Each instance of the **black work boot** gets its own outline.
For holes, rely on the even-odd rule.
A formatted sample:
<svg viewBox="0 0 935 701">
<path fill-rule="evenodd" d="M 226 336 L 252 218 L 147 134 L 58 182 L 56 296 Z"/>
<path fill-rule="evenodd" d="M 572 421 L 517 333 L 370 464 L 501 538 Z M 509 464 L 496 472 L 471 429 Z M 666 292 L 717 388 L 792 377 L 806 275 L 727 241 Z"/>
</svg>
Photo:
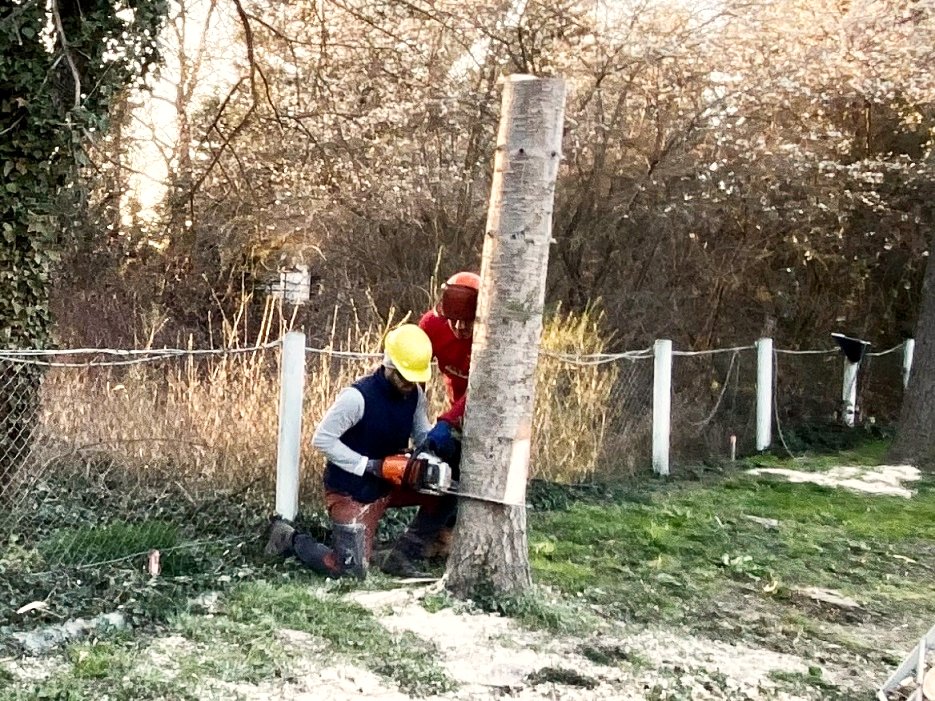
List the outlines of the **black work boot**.
<svg viewBox="0 0 935 701">
<path fill-rule="evenodd" d="M 387 575 L 408 579 L 415 579 L 429 578 L 433 576 L 421 569 L 425 545 L 424 540 L 407 531 L 400 538 L 381 566 L 381 570 Z"/>
<path fill-rule="evenodd" d="M 317 573 L 328 577 L 337 578 L 343 575 L 344 571 L 334 551 L 322 543 L 305 534 L 297 533 L 293 540 L 293 551 L 297 558 L 305 565 Z"/>
<path fill-rule="evenodd" d="M 365 551 L 366 529 L 364 525 L 359 523 L 349 524 L 335 524 L 333 526 L 333 547 L 339 566 L 342 570 L 342 574 L 362 580 L 366 578 L 367 566 Z"/>
<path fill-rule="evenodd" d="M 271 518 L 268 534 L 268 541 L 264 549 L 264 553 L 268 556 L 287 556 L 292 553 L 293 542 L 293 538 L 295 534 L 295 529 L 288 521 L 277 515 Z"/>
</svg>

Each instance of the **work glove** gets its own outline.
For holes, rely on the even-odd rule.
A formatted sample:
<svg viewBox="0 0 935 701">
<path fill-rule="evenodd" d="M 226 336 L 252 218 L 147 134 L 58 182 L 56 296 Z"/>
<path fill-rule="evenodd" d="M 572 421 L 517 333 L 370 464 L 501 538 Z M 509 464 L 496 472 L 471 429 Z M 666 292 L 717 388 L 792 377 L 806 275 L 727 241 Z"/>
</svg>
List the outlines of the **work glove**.
<svg viewBox="0 0 935 701">
<path fill-rule="evenodd" d="M 400 454 L 389 456 L 383 459 L 372 459 L 368 461 L 365 472 L 396 485 L 411 488 L 418 488 L 424 481 L 424 474 L 428 465 L 428 461 L 420 458 L 413 458 L 408 455 Z"/>
<path fill-rule="evenodd" d="M 443 420 L 439 420 L 427 435 L 424 444 L 425 448 L 443 460 L 450 463 L 455 462 L 455 456 L 459 454 L 460 450 L 460 442 L 455 436 L 449 423 Z"/>
</svg>

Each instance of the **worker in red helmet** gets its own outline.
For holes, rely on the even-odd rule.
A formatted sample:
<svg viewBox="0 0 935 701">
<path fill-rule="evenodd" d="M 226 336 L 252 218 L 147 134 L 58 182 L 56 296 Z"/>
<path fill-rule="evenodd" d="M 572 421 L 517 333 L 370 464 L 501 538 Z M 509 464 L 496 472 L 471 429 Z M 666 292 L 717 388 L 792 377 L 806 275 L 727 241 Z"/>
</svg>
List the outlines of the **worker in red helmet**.
<svg viewBox="0 0 935 701">
<path fill-rule="evenodd" d="M 439 417 L 427 436 L 425 446 L 452 466 L 456 477 L 460 461 L 462 424 L 465 410 L 474 322 L 476 318 L 480 276 L 472 272 L 460 272 L 451 276 L 442 287 L 440 298 L 434 308 L 425 313 L 418 323 L 431 340 L 433 355 L 444 378 L 449 406 Z M 444 529 L 440 530 L 437 539 L 427 545 L 425 556 L 447 556 L 450 546 L 451 532 L 455 517 L 451 516 Z"/>
<path fill-rule="evenodd" d="M 464 414 L 473 336 L 473 327 L 477 311 L 477 302 L 481 278 L 474 272 L 460 272 L 451 276 L 443 286 L 440 298 L 435 307 L 424 314 L 418 324 L 430 338 L 434 356 L 444 377 L 449 403 L 449 409 L 438 417 L 439 422 L 444 422 L 451 429 L 460 431 Z"/>
</svg>

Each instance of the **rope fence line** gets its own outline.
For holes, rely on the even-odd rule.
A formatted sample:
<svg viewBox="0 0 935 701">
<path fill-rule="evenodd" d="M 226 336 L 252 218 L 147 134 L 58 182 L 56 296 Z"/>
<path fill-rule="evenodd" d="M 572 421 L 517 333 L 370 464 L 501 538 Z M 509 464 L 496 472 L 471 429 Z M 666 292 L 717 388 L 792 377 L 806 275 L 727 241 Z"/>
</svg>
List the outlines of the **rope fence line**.
<svg viewBox="0 0 935 701">
<path fill-rule="evenodd" d="M 783 349 L 775 348 L 774 351 L 776 354 L 793 355 L 820 355 L 837 354 L 841 352 L 839 349 L 811 350 L 801 350 Z"/>
<path fill-rule="evenodd" d="M 115 367 L 141 364 L 174 358 L 220 357 L 250 354 L 279 347 L 282 341 L 278 340 L 244 348 L 201 349 L 182 349 L 174 348 L 152 349 L 94 349 L 90 348 L 72 349 L 24 350 L 18 349 L 0 349 L 0 360 L 13 364 L 49 367 Z M 82 362 L 65 362 L 45 360 L 40 359 L 72 355 L 83 355 L 114 356 L 125 359 L 100 361 L 94 360 Z"/>
<path fill-rule="evenodd" d="M 869 357 L 879 357 L 887 355 L 903 349 L 907 343 L 904 342 L 883 351 L 866 353 Z"/>
<path fill-rule="evenodd" d="M 351 359 L 368 360 L 377 360 L 383 358 L 383 353 L 375 353 L 335 350 L 327 348 L 319 348 L 305 347 L 306 354 L 313 354 L 325 356 Z"/>
<path fill-rule="evenodd" d="M 154 349 L 119 349 L 97 348 L 57 349 L 32 350 L 28 349 L 0 349 L 0 361 L 51 367 L 100 367 L 129 365 L 181 357 L 223 356 L 249 354 L 282 346 L 281 339 L 262 344 L 239 348 L 199 349 L 166 348 Z M 578 354 L 544 350 L 540 351 L 540 356 L 557 360 L 574 365 L 588 366 L 615 362 L 621 360 L 640 360 L 653 357 L 653 347 L 610 353 Z M 377 360 L 383 357 L 383 353 L 338 350 L 327 347 L 305 347 L 305 353 L 325 356 L 358 360 Z M 756 349 L 755 344 L 694 351 L 672 349 L 672 357 L 693 357 L 731 353 Z M 117 356 L 125 360 L 76 362 L 55 362 L 35 359 L 74 355 Z M 774 353 L 788 355 L 827 355 L 840 353 L 840 349 L 790 349 L 774 348 Z M 881 357 L 898 351 L 906 347 L 904 342 L 883 351 L 865 353 L 870 357 Z"/>
<path fill-rule="evenodd" d="M 219 348 L 0 350 L 0 421 L 0 488 L 0 558 L 31 577 L 137 561 L 153 549 L 169 555 L 188 549 L 203 550 L 204 526 L 214 528 L 214 509 L 222 509 L 220 519 L 238 533 L 254 533 L 255 514 L 269 507 L 276 487 L 278 449 L 282 446 L 281 395 L 288 382 L 279 371 L 289 350 L 289 338 L 243 348 Z M 807 449 L 809 436 L 817 421 L 841 422 L 843 380 L 837 368 L 845 362 L 838 349 L 788 350 L 757 344 L 697 351 L 672 349 L 667 388 L 657 396 L 671 399 L 665 438 L 676 471 L 759 451 L 761 413 L 772 419 L 772 448 L 795 456 Z M 533 477 L 561 482 L 610 480 L 655 468 L 656 380 L 660 375 L 657 346 L 622 352 L 578 353 L 543 349 L 537 369 L 531 468 Z M 307 347 L 304 338 L 293 348 L 307 380 L 297 405 L 298 480 L 305 495 L 320 484 L 319 459 L 308 448 L 310 434 L 337 392 L 354 379 L 364 362 L 381 358 L 383 354 Z M 901 401 L 912 341 L 865 356 L 857 382 L 856 421 L 889 426 Z M 432 383 L 432 413 L 440 412 L 446 396 L 437 373 Z M 760 411 L 760 385 L 769 389 L 772 401 Z M 771 365 L 775 371 L 761 382 L 758 370 Z M 317 362 L 312 356 L 334 357 L 332 362 Z M 238 356 L 246 362 L 227 362 L 229 356 Z"/>
<path fill-rule="evenodd" d="M 672 356 L 692 357 L 721 354 L 722 353 L 736 353 L 745 350 L 753 350 L 757 347 L 754 345 L 749 345 L 745 346 L 740 346 L 723 348 L 697 351 L 686 351 L 672 350 Z"/>
<path fill-rule="evenodd" d="M 0 349 L 0 353 L 6 356 L 46 356 L 69 355 L 112 355 L 121 356 L 156 355 L 160 357 L 181 356 L 187 356 L 226 355 L 248 353 L 274 348 L 282 345 L 280 339 L 262 344 L 246 347 L 206 349 L 159 348 L 145 349 L 78 348 L 74 349 Z"/>
</svg>

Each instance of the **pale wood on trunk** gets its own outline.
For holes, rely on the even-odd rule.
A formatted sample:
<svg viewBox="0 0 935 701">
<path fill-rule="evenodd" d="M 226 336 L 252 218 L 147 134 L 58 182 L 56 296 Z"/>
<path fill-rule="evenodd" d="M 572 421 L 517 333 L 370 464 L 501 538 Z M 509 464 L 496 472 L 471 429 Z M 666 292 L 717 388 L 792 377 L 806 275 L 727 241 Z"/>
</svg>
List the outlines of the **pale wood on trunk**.
<svg viewBox="0 0 935 701">
<path fill-rule="evenodd" d="M 522 592 L 531 585 L 527 544 L 525 502 L 534 397 L 534 378 L 540 343 L 546 276 L 551 235 L 555 182 L 561 156 L 565 87 L 562 79 L 514 75 L 505 80 L 481 272 L 482 281 L 475 327 L 461 470 L 461 491 L 509 503 L 504 505 L 462 497 L 448 572 L 448 587 L 457 594 L 468 597 L 488 593 L 500 595 Z"/>
</svg>

